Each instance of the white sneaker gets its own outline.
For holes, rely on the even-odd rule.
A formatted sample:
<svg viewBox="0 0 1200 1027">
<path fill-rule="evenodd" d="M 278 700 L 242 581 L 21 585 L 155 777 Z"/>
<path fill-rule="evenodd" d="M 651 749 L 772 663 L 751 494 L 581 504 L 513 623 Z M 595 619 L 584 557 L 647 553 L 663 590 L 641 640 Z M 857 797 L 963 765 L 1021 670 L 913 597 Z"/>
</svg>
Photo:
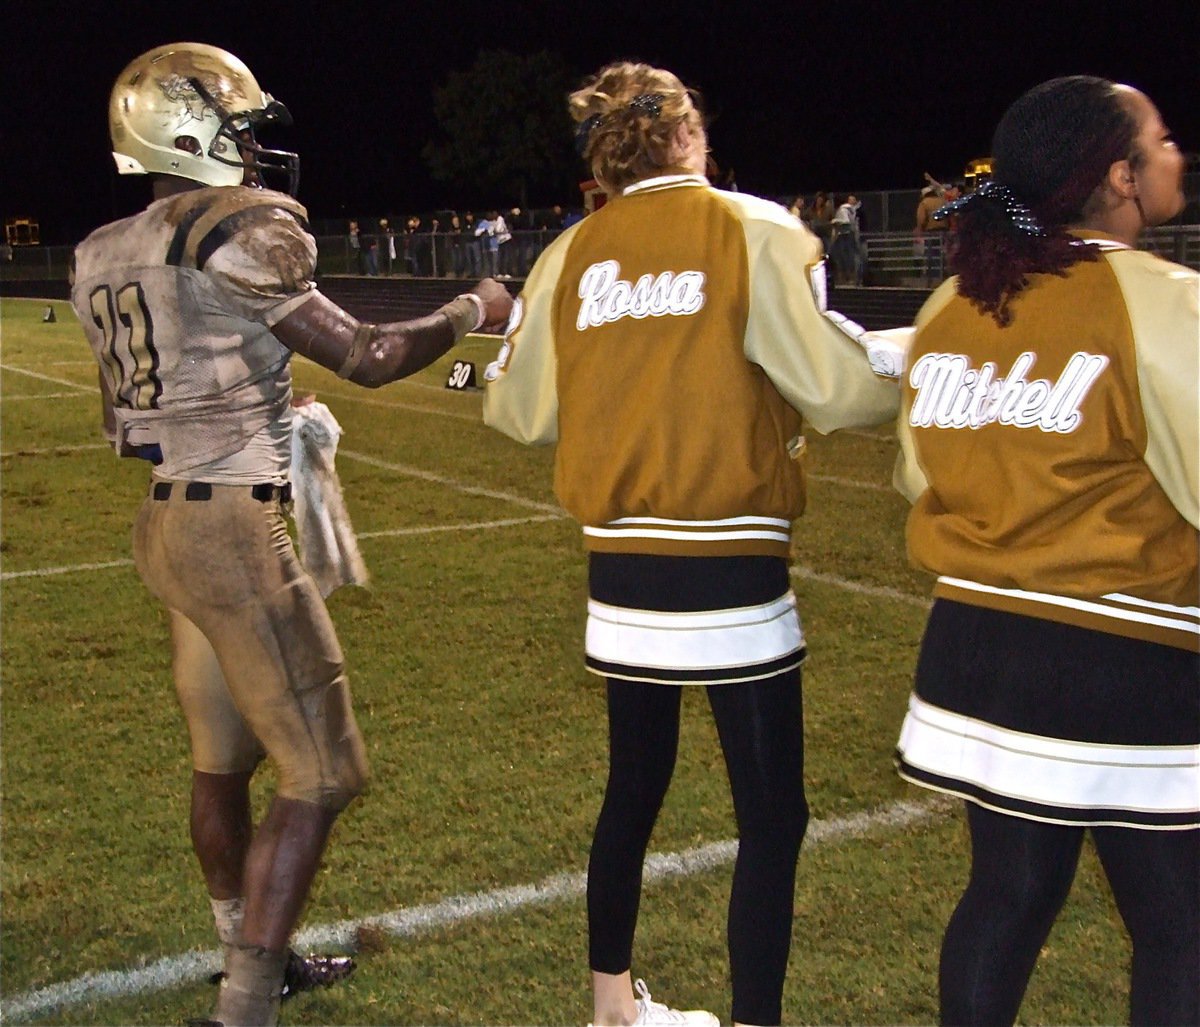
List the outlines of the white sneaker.
<svg viewBox="0 0 1200 1027">
<path fill-rule="evenodd" d="M 654 1025 L 673 1025 L 681 1027 L 720 1027 L 719 1018 L 710 1012 L 702 1010 L 681 1011 L 670 1008 L 665 1004 L 652 1001 L 650 994 L 644 980 L 639 979 L 634 982 L 634 987 L 639 996 L 636 1001 L 638 1012 L 633 1027 L 640 1027 Z"/>
</svg>

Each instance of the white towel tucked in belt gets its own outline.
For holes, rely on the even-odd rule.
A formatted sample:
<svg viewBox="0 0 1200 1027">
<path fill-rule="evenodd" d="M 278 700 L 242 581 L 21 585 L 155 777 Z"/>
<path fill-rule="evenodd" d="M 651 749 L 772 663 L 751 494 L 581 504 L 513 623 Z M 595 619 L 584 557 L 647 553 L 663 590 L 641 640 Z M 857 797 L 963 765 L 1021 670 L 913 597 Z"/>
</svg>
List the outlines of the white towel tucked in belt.
<svg viewBox="0 0 1200 1027">
<path fill-rule="evenodd" d="M 345 504 L 335 465 L 335 458 L 341 427 L 324 403 L 312 402 L 294 408 L 291 465 L 291 478 L 294 504 L 293 515 L 296 524 L 301 561 L 316 582 L 325 597 L 344 584 L 366 585 L 368 575 Z"/>
</svg>

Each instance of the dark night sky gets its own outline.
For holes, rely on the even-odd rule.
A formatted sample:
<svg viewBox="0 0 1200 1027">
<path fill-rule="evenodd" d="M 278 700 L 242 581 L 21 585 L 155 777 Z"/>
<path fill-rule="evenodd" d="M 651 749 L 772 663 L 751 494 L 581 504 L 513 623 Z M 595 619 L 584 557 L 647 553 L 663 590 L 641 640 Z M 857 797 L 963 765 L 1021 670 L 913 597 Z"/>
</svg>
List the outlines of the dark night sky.
<svg viewBox="0 0 1200 1027">
<path fill-rule="evenodd" d="M 457 197 L 430 179 L 419 153 L 435 130 L 431 95 L 449 70 L 468 68 L 480 49 L 554 50 L 580 79 L 612 58 L 638 58 L 670 68 L 704 93 L 715 120 L 709 133 L 717 161 L 736 170 L 741 189 L 771 196 L 799 191 L 919 187 L 925 169 L 939 177 L 959 177 L 967 160 L 987 153 L 992 129 L 1005 106 L 1031 85 L 1059 74 L 1092 73 L 1137 85 L 1154 99 L 1185 150 L 1200 152 L 1200 4 L 1190 0 L 1044 0 L 1038 3 L 779 2 L 747 0 L 557 2 L 514 0 L 491 4 L 460 0 L 198 3 L 80 0 L 5 0 L 0 5 L 0 94 L 4 99 L 0 216 L 31 215 L 40 219 L 44 243 L 72 242 L 100 223 L 141 207 L 147 194 L 141 179 L 117 179 L 108 152 L 105 102 L 114 77 L 129 59 L 159 43 L 189 39 L 220 45 L 243 57 L 263 86 L 290 107 L 297 125 L 273 143 L 300 151 L 303 165 L 302 199 L 315 219 L 469 204 L 511 203 L 511 197 Z M 577 196 L 533 196 L 531 203 L 577 202 Z"/>
</svg>

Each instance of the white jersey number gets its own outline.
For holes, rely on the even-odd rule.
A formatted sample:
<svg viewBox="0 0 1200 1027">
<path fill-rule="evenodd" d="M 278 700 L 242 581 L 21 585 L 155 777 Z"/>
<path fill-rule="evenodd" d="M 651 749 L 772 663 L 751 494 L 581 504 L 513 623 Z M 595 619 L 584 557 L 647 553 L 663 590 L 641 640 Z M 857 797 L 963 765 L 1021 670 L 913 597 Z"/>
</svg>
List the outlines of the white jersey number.
<svg viewBox="0 0 1200 1027">
<path fill-rule="evenodd" d="M 103 334 L 104 340 L 102 359 L 108 371 L 116 405 L 140 410 L 157 409 L 162 392 L 162 382 L 158 375 L 159 357 L 153 338 L 153 323 L 141 284 L 131 281 L 114 293 L 108 285 L 100 286 L 91 293 L 90 300 L 93 320 Z"/>
</svg>

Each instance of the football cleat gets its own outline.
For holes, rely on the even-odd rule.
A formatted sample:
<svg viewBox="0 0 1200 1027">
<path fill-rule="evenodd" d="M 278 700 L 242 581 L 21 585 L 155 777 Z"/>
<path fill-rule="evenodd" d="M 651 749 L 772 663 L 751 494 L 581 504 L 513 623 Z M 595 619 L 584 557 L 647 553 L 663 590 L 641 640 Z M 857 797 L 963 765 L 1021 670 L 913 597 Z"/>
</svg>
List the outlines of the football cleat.
<svg viewBox="0 0 1200 1027">
<path fill-rule="evenodd" d="M 312 954 L 302 956 L 289 948 L 288 958 L 285 968 L 281 998 L 285 1001 L 299 993 L 321 987 L 328 987 L 349 977 L 356 970 L 356 963 L 351 956 Z"/>
<path fill-rule="evenodd" d="M 280 998 L 285 1001 L 302 992 L 330 986 L 349 977 L 356 970 L 356 963 L 351 956 L 312 954 L 302 956 L 289 948 Z M 218 971 L 209 977 L 209 983 L 218 985 L 225 976 L 224 971 Z"/>
</svg>

